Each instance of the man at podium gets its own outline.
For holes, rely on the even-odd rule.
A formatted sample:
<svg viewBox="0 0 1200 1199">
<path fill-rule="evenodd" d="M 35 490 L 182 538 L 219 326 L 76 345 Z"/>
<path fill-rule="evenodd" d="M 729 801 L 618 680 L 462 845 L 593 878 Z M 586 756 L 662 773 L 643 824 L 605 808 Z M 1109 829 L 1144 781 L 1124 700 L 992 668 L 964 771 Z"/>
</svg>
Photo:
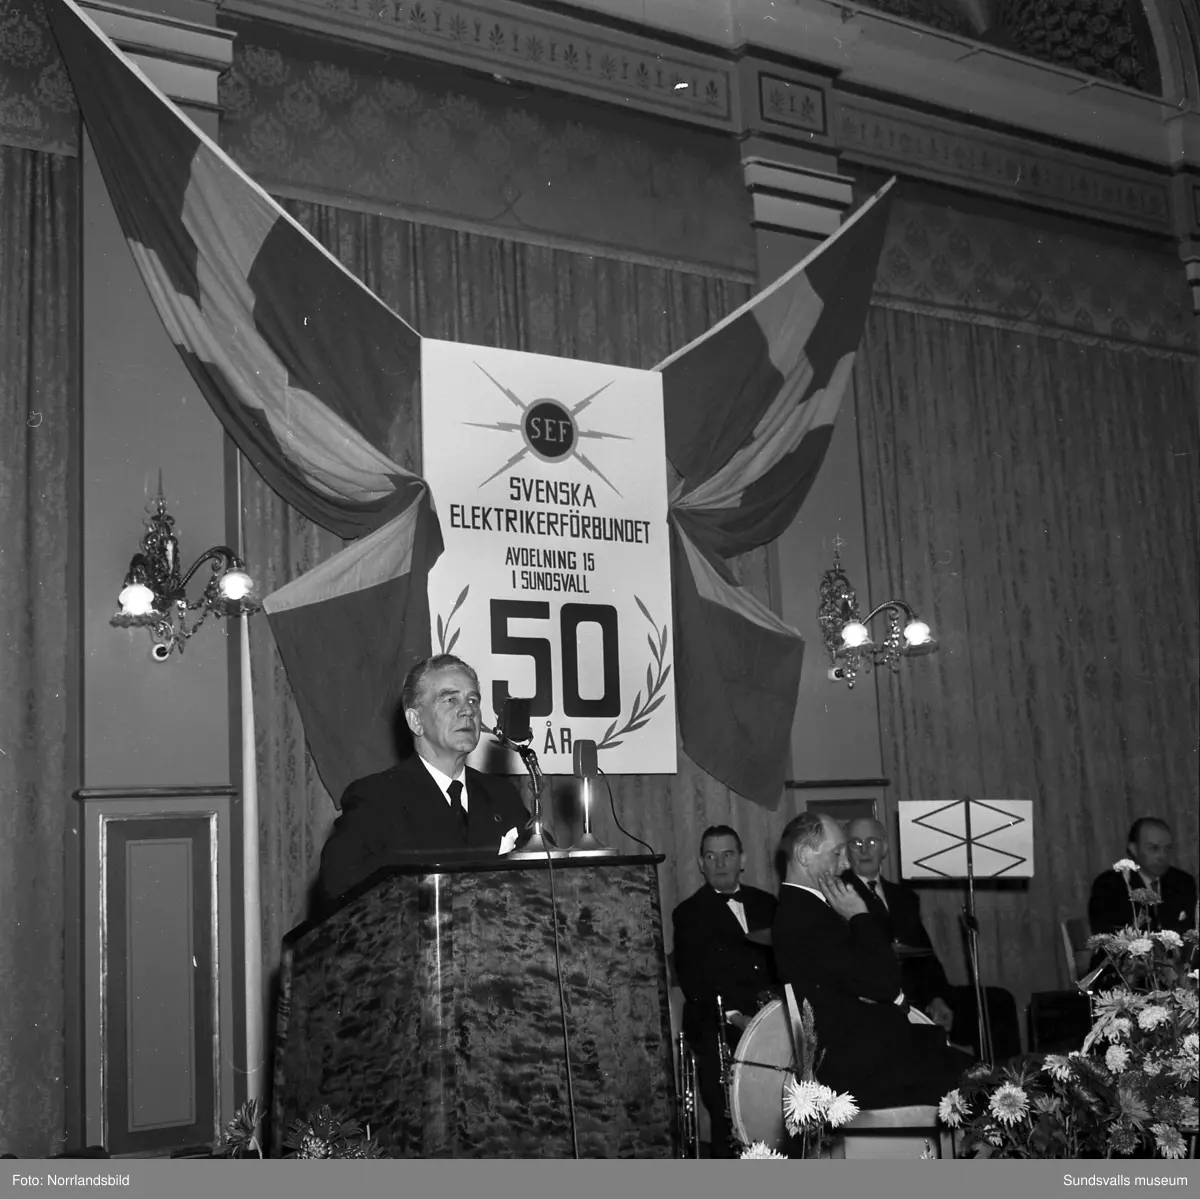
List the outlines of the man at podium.
<svg viewBox="0 0 1200 1199">
<path fill-rule="evenodd" d="M 351 783 L 342 798 L 342 811 L 323 850 L 318 888 L 325 906 L 382 867 L 421 855 L 434 858 L 440 853 L 474 851 L 481 857 L 507 850 L 527 833 L 528 813 L 513 785 L 505 778 L 485 775 L 464 764 L 479 742 L 482 727 L 479 679 L 471 667 L 453 655 L 441 654 L 416 664 L 405 679 L 401 701 L 404 719 L 412 735 L 415 753 L 395 766 Z"/>
</svg>

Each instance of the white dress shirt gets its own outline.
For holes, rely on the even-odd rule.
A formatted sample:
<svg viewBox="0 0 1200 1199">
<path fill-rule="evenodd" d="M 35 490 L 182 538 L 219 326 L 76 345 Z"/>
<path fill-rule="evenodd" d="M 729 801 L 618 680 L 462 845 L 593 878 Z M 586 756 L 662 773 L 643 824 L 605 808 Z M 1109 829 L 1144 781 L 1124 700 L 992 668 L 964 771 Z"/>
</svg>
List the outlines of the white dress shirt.
<svg viewBox="0 0 1200 1199">
<path fill-rule="evenodd" d="M 456 779 L 462 783 L 462 791 L 460 799 L 464 813 L 468 812 L 468 790 L 465 778 L 465 766 L 461 768 L 458 774 L 453 779 L 432 764 L 418 753 L 420 760 L 442 793 L 447 802 L 448 806 L 453 806 L 448 791 L 449 784 Z"/>
</svg>

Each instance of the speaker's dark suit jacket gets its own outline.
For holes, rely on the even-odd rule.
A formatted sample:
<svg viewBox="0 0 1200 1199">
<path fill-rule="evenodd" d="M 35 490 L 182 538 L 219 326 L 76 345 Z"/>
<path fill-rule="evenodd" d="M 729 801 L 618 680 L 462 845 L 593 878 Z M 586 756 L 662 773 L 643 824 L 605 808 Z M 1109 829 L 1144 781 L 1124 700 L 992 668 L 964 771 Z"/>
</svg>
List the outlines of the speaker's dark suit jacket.
<svg viewBox="0 0 1200 1199">
<path fill-rule="evenodd" d="M 947 1047 L 943 1030 L 935 1026 L 911 1024 L 895 999 L 901 988 L 900 970 L 886 925 L 871 911 L 844 920 L 817 895 L 798 887 L 783 885 L 773 927 L 773 946 L 779 980 L 793 985 L 798 1001 L 807 998 L 812 1006 L 819 1047 L 824 1054 L 817 1068 L 817 1079 L 840 1091 L 849 1091 L 863 1109 L 938 1102 L 955 1084 L 971 1059 Z"/>
<path fill-rule="evenodd" d="M 1151 927 L 1154 931 L 1169 930 L 1182 933 L 1194 927 L 1197 896 L 1196 883 L 1190 874 L 1175 867 L 1169 867 L 1160 882 L 1162 902 L 1149 908 Z M 1123 875 L 1114 870 L 1109 870 L 1098 876 L 1093 885 L 1088 907 L 1089 924 L 1093 934 L 1111 933 L 1134 922 L 1134 913 Z M 1135 889 L 1145 886 L 1139 874 L 1129 880 Z"/>
<path fill-rule="evenodd" d="M 757 994 L 776 983 L 771 951 L 748 940 L 727 902 L 728 898 L 706 884 L 673 910 L 675 972 L 686 1000 L 683 1016 L 683 1032 L 694 1043 L 707 1027 L 716 1025 L 716 996 L 720 994 L 724 1008 L 752 1015 L 758 1007 Z M 777 899 L 767 892 L 750 886 L 741 886 L 740 893 L 749 931 L 771 929 Z"/>
<path fill-rule="evenodd" d="M 934 998 L 941 998 L 952 1006 L 951 988 L 921 918 L 919 898 L 911 888 L 882 878 L 878 879 L 884 898 L 883 903 L 852 870 L 847 870 L 842 876 L 866 901 L 870 910 L 884 922 L 891 940 L 913 948 L 928 950 L 928 956 L 901 959 L 900 966 L 902 986 L 906 997 L 912 1006 L 923 1011 Z"/>
<path fill-rule="evenodd" d="M 324 906 L 384 866 L 425 854 L 478 850 L 481 857 L 498 852 L 503 836 L 515 826 L 522 841 L 527 837 L 528 813 L 513 785 L 507 779 L 482 774 L 468 766 L 465 772 L 468 818 L 465 833 L 446 798 L 416 753 L 394 767 L 352 782 L 342 798 L 342 811 L 322 852 L 319 886 L 321 900 Z"/>
</svg>

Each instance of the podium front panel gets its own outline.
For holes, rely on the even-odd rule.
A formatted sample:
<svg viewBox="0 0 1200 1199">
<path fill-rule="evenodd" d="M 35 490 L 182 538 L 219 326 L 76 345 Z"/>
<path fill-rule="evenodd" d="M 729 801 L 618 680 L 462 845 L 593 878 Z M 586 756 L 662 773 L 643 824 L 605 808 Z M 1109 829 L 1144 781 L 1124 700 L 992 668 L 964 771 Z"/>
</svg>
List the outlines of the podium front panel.
<svg viewBox="0 0 1200 1199">
<path fill-rule="evenodd" d="M 667 987 L 655 859 L 646 856 L 592 864 L 527 862 L 471 868 L 389 870 L 321 922 L 300 927 L 285 940 L 277 1030 L 272 1139 L 278 1152 L 289 1123 L 326 1104 L 369 1125 L 392 1156 L 565 1158 L 574 1156 L 563 1027 L 565 1011 L 577 1143 L 580 1157 L 671 1157 L 676 1120 Z M 556 964 L 555 909 L 561 980 Z"/>
</svg>

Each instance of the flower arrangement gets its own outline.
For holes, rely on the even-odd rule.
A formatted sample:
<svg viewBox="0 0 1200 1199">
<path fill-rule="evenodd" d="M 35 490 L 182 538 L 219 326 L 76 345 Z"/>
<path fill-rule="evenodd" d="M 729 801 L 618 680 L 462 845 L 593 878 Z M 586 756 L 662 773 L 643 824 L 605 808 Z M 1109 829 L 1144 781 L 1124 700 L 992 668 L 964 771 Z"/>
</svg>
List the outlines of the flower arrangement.
<svg viewBox="0 0 1200 1199">
<path fill-rule="evenodd" d="M 1111 977 L 1116 985 L 1092 995 L 1092 1027 L 1078 1052 L 1029 1058 L 1011 1067 L 978 1066 L 967 1072 L 960 1086 L 942 1098 L 938 1113 L 943 1123 L 962 1131 L 964 1154 L 979 1157 L 1038 1158 L 1086 1158 L 1124 1156 L 1184 1157 L 1187 1133 L 1196 1129 L 1198 1090 L 1197 971 L 1188 967 L 1197 944 L 1197 932 L 1151 931 L 1149 909 L 1157 897 L 1147 889 L 1129 887 L 1135 923 L 1115 933 L 1092 936 L 1088 945 L 1103 952 L 1105 969 L 1094 977 Z M 1124 858 L 1113 865 L 1128 883 L 1136 864 Z"/>
<path fill-rule="evenodd" d="M 369 1126 L 364 1130 L 358 1122 L 334 1113 L 328 1105 L 324 1105 L 305 1120 L 295 1119 L 284 1140 L 285 1157 L 299 1159 L 352 1158 L 379 1158 L 385 1155 L 371 1134 Z M 258 1098 L 244 1103 L 227 1126 L 217 1156 L 240 1158 L 253 1156 L 265 1157 L 261 1132 L 265 1109 Z"/>
</svg>

